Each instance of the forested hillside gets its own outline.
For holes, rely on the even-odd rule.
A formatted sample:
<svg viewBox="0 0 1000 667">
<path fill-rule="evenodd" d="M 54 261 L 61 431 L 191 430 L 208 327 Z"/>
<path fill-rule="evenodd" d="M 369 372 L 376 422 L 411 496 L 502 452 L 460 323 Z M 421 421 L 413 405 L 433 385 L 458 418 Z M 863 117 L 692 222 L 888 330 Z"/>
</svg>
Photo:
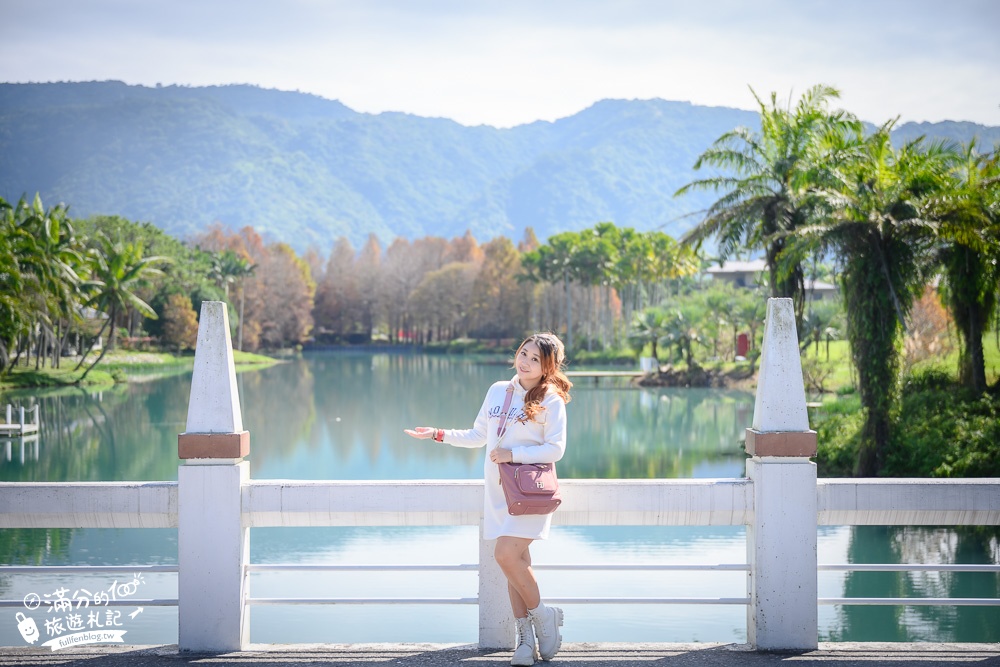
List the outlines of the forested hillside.
<svg viewBox="0 0 1000 667">
<path fill-rule="evenodd" d="M 38 191 L 46 202 L 68 202 L 75 217 L 109 213 L 152 223 L 177 237 L 190 238 L 216 220 L 235 230 L 250 225 L 270 239 L 286 242 L 301 252 L 311 244 L 327 255 L 340 235 L 360 247 L 371 232 L 387 244 L 393 237 L 460 236 L 467 230 L 483 241 L 502 234 L 517 239 L 528 226 L 542 239 L 561 231 L 584 229 L 603 219 L 640 230 L 659 229 L 677 237 L 697 222 L 691 214 L 713 200 L 707 193 L 675 199 L 672 193 L 693 178 L 692 166 L 698 155 L 720 135 L 739 125 L 756 126 L 755 112 L 695 106 L 685 102 L 605 100 L 568 118 L 505 129 L 463 126 L 446 119 L 424 118 L 400 113 L 364 114 L 313 95 L 243 86 L 150 88 L 114 82 L 0 84 L 0 196 L 12 201 Z M 1000 130 L 963 123 L 900 126 L 899 136 L 940 133 L 948 138 L 966 140 L 976 132 L 986 146 L 1000 140 Z"/>
</svg>

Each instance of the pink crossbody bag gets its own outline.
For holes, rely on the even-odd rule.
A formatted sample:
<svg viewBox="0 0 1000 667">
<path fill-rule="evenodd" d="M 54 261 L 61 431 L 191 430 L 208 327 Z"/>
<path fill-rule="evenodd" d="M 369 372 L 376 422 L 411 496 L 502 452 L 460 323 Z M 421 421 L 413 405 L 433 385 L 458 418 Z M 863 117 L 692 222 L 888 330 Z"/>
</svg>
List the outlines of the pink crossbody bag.
<svg viewBox="0 0 1000 667">
<path fill-rule="evenodd" d="M 554 512 L 562 502 L 554 463 L 498 463 L 500 483 L 503 489 L 508 508 L 508 513 L 515 516 L 526 515 L 544 515 Z M 507 431 L 509 413 L 514 389 L 512 382 L 508 387 L 497 431 L 499 445 Z"/>
</svg>

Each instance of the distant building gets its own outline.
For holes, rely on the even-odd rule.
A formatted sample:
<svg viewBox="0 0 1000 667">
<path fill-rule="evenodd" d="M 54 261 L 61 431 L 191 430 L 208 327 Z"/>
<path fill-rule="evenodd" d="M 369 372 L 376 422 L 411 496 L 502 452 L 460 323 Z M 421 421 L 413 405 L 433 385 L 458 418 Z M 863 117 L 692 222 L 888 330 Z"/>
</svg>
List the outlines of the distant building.
<svg viewBox="0 0 1000 667">
<path fill-rule="evenodd" d="M 736 287 L 754 287 L 761 283 L 761 276 L 767 269 L 765 259 L 745 261 L 725 261 L 721 267 L 713 266 L 705 271 L 715 280 L 728 281 Z"/>
<path fill-rule="evenodd" d="M 727 281 L 736 287 L 751 288 L 766 282 L 766 278 L 762 275 L 767 271 L 766 262 L 762 259 L 746 261 L 725 261 L 721 267 L 714 266 L 706 270 L 706 273 L 712 276 L 713 280 Z M 805 286 L 807 296 L 813 300 L 822 300 L 835 297 L 839 292 L 836 285 L 821 281 L 817 281 L 806 279 Z"/>
<path fill-rule="evenodd" d="M 812 300 L 817 301 L 836 298 L 839 292 L 839 288 L 834 284 L 816 280 L 805 279 L 805 289 L 807 297 Z"/>
</svg>

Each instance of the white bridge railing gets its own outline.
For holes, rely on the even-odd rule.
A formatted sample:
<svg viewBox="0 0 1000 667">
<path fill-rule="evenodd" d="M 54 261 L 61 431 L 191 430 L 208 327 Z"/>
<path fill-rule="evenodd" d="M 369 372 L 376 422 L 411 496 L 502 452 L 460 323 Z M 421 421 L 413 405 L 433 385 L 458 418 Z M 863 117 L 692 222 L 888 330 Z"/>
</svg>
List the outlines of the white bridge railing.
<svg viewBox="0 0 1000 667">
<path fill-rule="evenodd" d="M 480 525 L 483 487 L 482 481 L 316 481 L 252 480 L 241 490 L 242 522 L 245 527 L 346 526 L 411 526 Z M 755 520 L 752 499 L 752 481 L 743 479 L 693 480 L 563 480 L 564 505 L 553 519 L 556 525 L 751 525 Z M 882 480 L 830 479 L 816 481 L 817 525 L 1000 525 L 1000 480 Z M 0 483 L 0 528 L 178 528 L 178 483 L 101 482 L 97 483 Z M 507 602 L 506 586 L 496 572 L 489 543 L 483 541 L 479 563 L 451 565 L 311 565 L 243 563 L 242 578 L 250 574 L 279 571 L 477 571 L 481 579 L 477 597 L 445 598 L 253 598 L 245 586 L 242 606 L 305 604 L 479 604 L 481 639 L 487 646 L 493 633 L 504 646 L 506 634 L 502 618 Z M 748 605 L 748 622 L 753 622 L 750 597 L 718 598 L 657 597 L 613 598 L 595 597 L 550 599 L 557 604 L 703 604 Z M 752 577 L 752 563 L 723 564 L 577 565 L 535 564 L 538 570 L 688 571 L 692 570 L 745 571 Z M 0 575 L 117 572 L 178 573 L 178 566 L 1 566 Z M 923 564 L 813 564 L 814 571 L 921 571 L 1000 572 L 1000 566 Z M 891 605 L 1000 605 L 998 598 L 813 598 L 812 605 L 874 604 Z M 130 599 L 120 604 L 155 606 L 179 605 L 177 599 Z M 0 600 L 0 607 L 21 607 L 22 600 Z"/>
<path fill-rule="evenodd" d="M 239 650 L 247 645 L 251 605 L 401 603 L 479 605 L 479 643 L 485 647 L 508 647 L 512 630 L 506 582 L 492 555 L 493 542 L 480 539 L 478 563 L 461 565 L 278 565 L 249 563 L 249 529 L 257 527 L 330 526 L 482 526 L 483 481 L 315 481 L 251 480 L 246 460 L 250 435 L 242 429 L 225 305 L 206 302 L 203 306 L 186 433 L 179 437 L 179 482 L 0 483 L 0 528 L 178 528 L 179 566 L 125 567 L 126 571 L 178 572 L 178 600 L 129 600 L 148 605 L 177 604 L 181 650 Z M 818 525 L 1000 525 L 1000 479 L 952 480 L 818 479 L 809 457 L 815 453 L 815 433 L 809 432 L 790 303 L 770 300 L 753 426 L 747 433 L 747 479 L 649 480 L 562 480 L 564 503 L 553 519 L 556 525 L 601 526 L 742 525 L 747 527 L 747 563 L 691 565 L 579 565 L 537 564 L 538 569 L 618 569 L 747 571 L 747 596 L 735 598 L 572 598 L 561 602 L 616 604 L 746 604 L 748 640 L 757 649 L 808 649 L 817 647 L 817 604 L 974 605 L 1000 603 L 997 599 L 818 598 L 818 570 L 916 570 L 1000 571 L 998 566 L 817 564 Z M 479 594 L 473 598 L 252 598 L 249 589 L 250 573 L 289 570 L 477 570 Z M 0 566 L 0 573 L 67 572 L 77 568 L 29 568 Z M 0 601 L 0 606 L 18 606 L 22 601 Z"/>
</svg>

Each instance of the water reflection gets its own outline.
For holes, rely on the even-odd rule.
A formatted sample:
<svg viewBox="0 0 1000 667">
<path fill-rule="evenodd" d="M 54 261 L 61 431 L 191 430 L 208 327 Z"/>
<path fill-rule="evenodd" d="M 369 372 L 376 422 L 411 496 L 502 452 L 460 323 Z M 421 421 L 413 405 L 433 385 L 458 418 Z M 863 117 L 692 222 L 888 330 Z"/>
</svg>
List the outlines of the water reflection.
<svg viewBox="0 0 1000 667">
<path fill-rule="evenodd" d="M 417 424 L 462 428 L 471 426 L 489 384 L 511 377 L 508 367 L 432 356 L 379 354 L 350 356 L 318 355 L 246 376 L 244 387 L 245 422 L 253 433 L 251 461 L 255 478 L 350 479 L 475 478 L 481 476 L 482 452 L 439 446 L 406 438 L 401 430 Z M 574 390 L 569 410 L 569 445 L 559 473 L 564 477 L 659 478 L 700 476 L 699 467 L 718 476 L 741 476 L 745 465 L 739 442 L 752 414 L 753 396 L 745 392 L 635 389 L 623 384 L 595 386 L 580 383 Z"/>
<path fill-rule="evenodd" d="M 40 424 L 35 457 L 23 462 L 17 457 L 0 461 L 0 478 L 4 481 L 80 481 L 175 480 L 177 476 L 176 435 L 183 427 L 182 415 L 186 414 L 187 399 L 166 418 L 164 411 L 181 391 L 175 382 L 166 381 L 117 386 L 101 392 L 91 392 L 81 388 L 64 389 L 29 396 L 22 392 L 10 392 L 4 400 L 38 403 L 40 410 Z"/>
<path fill-rule="evenodd" d="M 511 377 L 511 370 L 501 365 L 422 355 L 326 355 L 316 355 L 239 376 L 245 428 L 251 430 L 251 470 L 255 478 L 349 479 L 479 478 L 483 452 L 439 446 L 406 438 L 401 430 L 418 423 L 460 428 L 471 426 L 489 384 Z M 744 460 L 738 443 L 752 415 L 753 396 L 747 393 L 700 390 L 634 389 L 623 383 L 599 385 L 579 383 L 569 410 L 569 446 L 560 470 L 564 477 L 653 478 L 704 476 L 709 469 L 715 476 L 741 476 Z M 12 443 L 11 456 L 0 461 L 0 480 L 18 481 L 176 480 L 176 437 L 185 427 L 190 373 L 155 380 L 137 381 L 97 393 L 78 388 L 48 392 L 11 394 L 8 400 L 40 405 L 41 427 L 36 444 Z"/>
<path fill-rule="evenodd" d="M 710 464 L 717 477 L 742 477 L 745 458 L 739 449 L 743 430 L 750 421 L 754 397 L 743 392 L 726 392 L 705 390 L 662 389 L 658 390 L 625 388 L 599 389 L 577 389 L 570 407 L 571 447 L 560 473 L 579 478 L 669 478 L 703 476 L 696 473 L 696 467 Z"/>
<path fill-rule="evenodd" d="M 838 628 L 829 634 L 835 641 L 894 641 L 960 641 L 979 642 L 1000 640 L 1000 607 L 942 606 L 883 606 L 849 605 L 840 608 Z M 1000 529 L 993 527 L 946 528 L 941 527 L 859 526 L 852 529 L 848 557 L 850 563 L 993 564 L 1000 562 Z M 925 572 L 850 572 L 845 577 L 843 597 L 917 597 L 940 598 L 976 597 L 1000 598 L 1000 573 L 946 572 Z"/>
<path fill-rule="evenodd" d="M 254 641 L 274 643 L 320 641 L 476 642 L 478 617 L 475 606 L 431 606 L 359 607 L 351 605 L 319 608 L 261 607 L 251 610 L 251 634 Z M 363 564 L 461 564 L 477 562 L 477 529 L 473 527 L 449 528 L 387 528 L 255 529 L 252 538 L 253 560 L 260 562 Z M 612 527 L 595 529 L 565 528 L 554 530 L 551 539 L 532 546 L 536 563 L 703 563 L 707 552 L 725 562 L 742 562 L 744 555 L 744 530 L 738 527 L 666 527 L 644 528 Z M 745 641 L 745 610 L 742 606 L 567 605 L 566 641 Z M 367 573 L 351 572 L 324 574 L 288 572 L 252 575 L 250 584 L 253 597 L 325 596 L 342 597 L 476 597 L 476 573 Z M 567 572 L 539 570 L 538 575 L 548 595 L 562 597 L 740 597 L 746 594 L 745 572 Z"/>
</svg>

